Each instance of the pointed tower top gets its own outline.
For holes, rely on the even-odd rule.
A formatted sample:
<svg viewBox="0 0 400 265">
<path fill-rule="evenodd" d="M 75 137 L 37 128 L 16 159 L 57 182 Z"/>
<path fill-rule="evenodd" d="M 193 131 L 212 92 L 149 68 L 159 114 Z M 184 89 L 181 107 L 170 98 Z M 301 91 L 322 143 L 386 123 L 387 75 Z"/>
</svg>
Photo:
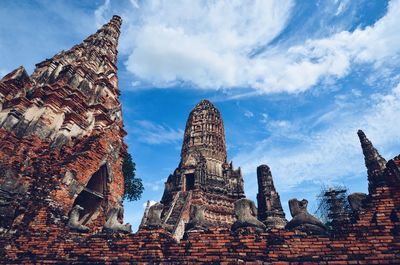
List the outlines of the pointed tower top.
<svg viewBox="0 0 400 265">
<path fill-rule="evenodd" d="M 205 108 L 211 108 L 216 109 L 216 108 L 212 102 L 206 99 L 202 99 L 198 104 L 197 103 L 194 109 Z"/>
<path fill-rule="evenodd" d="M 195 152 L 199 152 L 207 159 L 215 159 L 221 163 L 226 162 L 227 156 L 226 151 L 224 127 L 221 115 L 218 109 L 208 100 L 203 99 L 195 106 L 189 115 L 186 125 L 181 155 L 183 161 L 191 156 Z"/>
<path fill-rule="evenodd" d="M 118 95 L 117 74 L 117 48 L 122 20 L 119 16 L 113 16 L 111 20 L 100 28 L 96 33 L 89 36 L 81 43 L 72 47 L 70 50 L 62 51 L 51 58 L 44 61 L 36 65 L 36 68 L 30 79 L 37 85 L 49 85 L 59 81 L 63 84 L 67 84 L 73 89 L 78 89 L 93 102 L 97 100 L 94 95 L 99 91 L 104 89 L 96 87 L 107 87 L 112 94 L 114 98 Z"/>
<path fill-rule="evenodd" d="M 370 191 L 372 186 L 375 186 L 376 183 L 380 181 L 383 172 L 386 167 L 386 160 L 382 157 L 362 130 L 358 130 L 357 134 L 358 134 L 363 152 L 364 156 L 365 164 L 367 168 L 368 172 L 368 176 Z"/>
<path fill-rule="evenodd" d="M 111 22 L 114 22 L 118 24 L 118 27 L 120 27 L 122 23 L 122 19 L 121 17 L 117 15 L 113 15 L 112 20 L 111 18 Z"/>
<path fill-rule="evenodd" d="M 116 64 L 117 56 L 117 47 L 118 41 L 120 34 L 120 29 L 122 22 L 121 16 L 114 15 L 110 21 L 102 26 L 96 33 L 91 35 L 87 38 L 80 44 L 72 48 L 71 51 L 75 49 L 84 48 L 83 53 L 87 53 L 89 58 L 96 59 L 95 57 L 98 57 L 98 59 L 102 59 L 103 56 L 107 56 L 111 60 L 113 64 Z"/>
</svg>

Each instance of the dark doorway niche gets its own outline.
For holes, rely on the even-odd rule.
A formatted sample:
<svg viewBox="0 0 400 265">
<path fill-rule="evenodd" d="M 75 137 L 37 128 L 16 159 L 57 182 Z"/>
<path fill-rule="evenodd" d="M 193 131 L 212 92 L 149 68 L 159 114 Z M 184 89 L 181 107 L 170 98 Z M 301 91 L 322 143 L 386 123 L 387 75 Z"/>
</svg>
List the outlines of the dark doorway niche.
<svg viewBox="0 0 400 265">
<path fill-rule="evenodd" d="M 87 224 L 91 219 L 93 215 L 96 211 L 101 205 L 104 200 L 107 187 L 107 165 L 102 165 L 99 170 L 94 173 L 88 182 L 86 186 L 80 193 L 74 202 L 74 206 L 78 204 L 84 209 L 80 215 L 80 220 L 81 224 Z"/>
<path fill-rule="evenodd" d="M 186 174 L 185 177 L 186 178 L 185 189 L 187 191 L 193 190 L 194 188 L 195 179 L 195 175 L 193 173 L 191 174 Z"/>
</svg>

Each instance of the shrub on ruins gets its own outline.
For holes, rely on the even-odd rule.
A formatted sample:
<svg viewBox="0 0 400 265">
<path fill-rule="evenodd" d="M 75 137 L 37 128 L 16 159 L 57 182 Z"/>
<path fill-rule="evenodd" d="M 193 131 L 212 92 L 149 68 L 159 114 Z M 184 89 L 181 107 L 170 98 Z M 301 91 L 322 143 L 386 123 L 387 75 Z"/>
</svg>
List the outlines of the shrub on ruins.
<svg viewBox="0 0 400 265">
<path fill-rule="evenodd" d="M 128 153 L 126 153 L 123 158 L 122 166 L 122 170 L 124 178 L 124 199 L 126 199 L 130 201 L 134 201 L 140 199 L 142 194 L 144 190 L 144 187 L 140 178 L 135 177 L 135 164 L 133 161 L 132 156 Z"/>
<path fill-rule="evenodd" d="M 345 225 L 349 222 L 351 209 L 349 203 L 347 199 L 348 195 L 348 191 L 347 187 L 343 186 L 339 186 L 329 187 L 323 186 L 320 193 L 317 197 L 318 205 L 316 213 L 318 216 L 325 224 L 330 230 L 335 231 L 340 231 L 344 229 Z"/>
</svg>

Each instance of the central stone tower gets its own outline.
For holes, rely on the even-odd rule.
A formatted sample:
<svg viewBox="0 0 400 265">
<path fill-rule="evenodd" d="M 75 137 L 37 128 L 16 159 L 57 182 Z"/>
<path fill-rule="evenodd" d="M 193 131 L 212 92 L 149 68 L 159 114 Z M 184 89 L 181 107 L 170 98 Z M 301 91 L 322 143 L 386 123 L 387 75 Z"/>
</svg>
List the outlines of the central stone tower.
<svg viewBox="0 0 400 265">
<path fill-rule="evenodd" d="M 240 168 L 235 170 L 232 164 L 227 162 L 227 156 L 223 121 L 219 111 L 209 100 L 201 100 L 194 108 L 189 115 L 186 125 L 181 155 L 181 160 L 176 170 L 168 177 L 161 202 L 164 206 L 162 214 L 162 220 L 176 237 L 182 236 L 184 231 L 185 225 L 189 220 L 189 213 L 191 205 L 205 206 L 204 218 L 214 226 L 230 226 L 234 221 L 234 202 L 239 199 L 244 197 L 243 181 Z"/>
</svg>

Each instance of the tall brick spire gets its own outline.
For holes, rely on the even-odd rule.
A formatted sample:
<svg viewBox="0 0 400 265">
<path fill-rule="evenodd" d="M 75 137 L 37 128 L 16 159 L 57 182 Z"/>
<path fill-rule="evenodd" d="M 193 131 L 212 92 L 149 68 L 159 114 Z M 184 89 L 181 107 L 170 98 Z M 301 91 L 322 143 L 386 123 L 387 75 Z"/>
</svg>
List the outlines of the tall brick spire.
<svg viewBox="0 0 400 265">
<path fill-rule="evenodd" d="M 371 191 L 378 183 L 382 181 L 382 175 L 386 167 L 386 160 L 381 156 L 377 150 L 366 136 L 362 130 L 358 130 L 357 134 L 358 134 L 363 152 L 364 156 L 365 164 L 367 168 L 369 184 L 369 191 Z"/>
<path fill-rule="evenodd" d="M 57 205 L 63 210 L 57 212 L 70 216 L 69 226 L 80 231 L 90 229 L 98 232 L 105 223 L 112 224 L 112 220 L 106 220 L 109 216 L 122 215 L 121 204 L 124 192 L 124 179 L 121 167 L 126 148 L 123 138 L 126 134 L 123 125 L 117 75 L 117 46 L 120 33 L 121 18 L 115 15 L 110 21 L 81 43 L 38 64 L 33 74 L 29 77 L 22 66 L 0 80 L 0 166 L 7 169 L 9 178 L 5 182 L 0 179 L 0 190 L 5 190 L 7 194 L 18 194 L 11 198 L 4 198 L 0 192 L 0 201 L 7 200 L 19 201 L 5 210 L 0 209 L 0 216 L 8 216 L 0 223 L 0 227 L 12 227 L 16 214 L 26 211 L 18 205 L 26 205 L 36 202 L 47 202 L 51 205 Z M 34 212 L 36 205 L 23 206 Z M 29 167 L 30 163 L 41 166 Z M 14 187 L 6 183 L 17 183 Z M 15 166 L 8 165 L 9 161 Z"/>
</svg>

